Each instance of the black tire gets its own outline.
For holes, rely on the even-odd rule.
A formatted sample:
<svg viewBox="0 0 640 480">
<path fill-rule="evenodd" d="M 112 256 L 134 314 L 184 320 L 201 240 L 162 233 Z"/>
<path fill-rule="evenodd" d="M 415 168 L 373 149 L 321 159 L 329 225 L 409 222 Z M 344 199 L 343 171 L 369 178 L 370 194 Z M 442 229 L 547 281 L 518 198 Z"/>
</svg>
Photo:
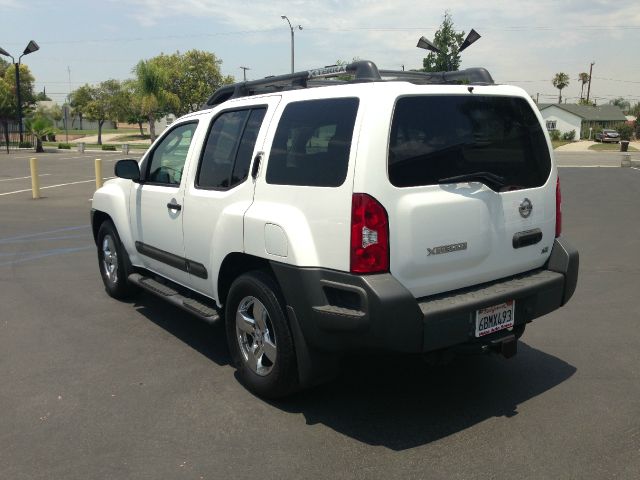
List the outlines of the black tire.
<svg viewBox="0 0 640 480">
<path fill-rule="evenodd" d="M 126 251 L 122 245 L 116 229 L 111 221 L 107 220 L 101 224 L 97 237 L 97 251 L 99 267 L 105 289 L 110 296 L 117 299 L 124 299 L 130 297 L 138 291 L 137 287 L 128 281 L 128 276 L 131 272 L 132 268 Z M 107 251 L 112 252 L 108 255 Z"/>
<path fill-rule="evenodd" d="M 285 313 L 285 305 L 279 287 L 271 275 L 261 271 L 252 271 L 238 277 L 231 285 L 225 308 L 225 322 L 228 344 L 233 363 L 236 368 L 239 379 L 247 389 L 261 397 L 270 398 L 279 398 L 294 392 L 298 387 L 297 363 L 292 336 Z M 246 321 L 238 327 L 237 318 L 253 319 L 257 310 L 263 313 L 262 306 L 267 316 L 261 316 L 262 321 L 254 320 L 254 333 L 249 333 L 250 323 Z M 269 358 L 274 355 L 266 351 L 275 352 L 274 361 Z M 264 328 L 257 327 L 259 323 L 264 323 Z"/>
</svg>

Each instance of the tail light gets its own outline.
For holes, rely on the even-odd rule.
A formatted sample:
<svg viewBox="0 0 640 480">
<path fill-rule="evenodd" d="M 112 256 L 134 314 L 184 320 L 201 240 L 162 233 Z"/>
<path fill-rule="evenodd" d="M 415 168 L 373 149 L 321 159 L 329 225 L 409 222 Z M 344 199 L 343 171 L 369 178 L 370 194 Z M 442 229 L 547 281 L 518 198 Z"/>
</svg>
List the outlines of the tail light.
<svg viewBox="0 0 640 480">
<path fill-rule="evenodd" d="M 556 217 L 555 234 L 556 238 L 560 236 L 562 231 L 562 198 L 561 194 L 560 181 L 559 176 L 557 180 L 556 191 Z"/>
<path fill-rule="evenodd" d="M 380 273 L 389 271 L 389 240 L 388 217 L 384 208 L 379 202 L 369 195 L 360 193 L 354 193 L 352 199 L 351 232 L 350 269 L 351 273 Z"/>
</svg>

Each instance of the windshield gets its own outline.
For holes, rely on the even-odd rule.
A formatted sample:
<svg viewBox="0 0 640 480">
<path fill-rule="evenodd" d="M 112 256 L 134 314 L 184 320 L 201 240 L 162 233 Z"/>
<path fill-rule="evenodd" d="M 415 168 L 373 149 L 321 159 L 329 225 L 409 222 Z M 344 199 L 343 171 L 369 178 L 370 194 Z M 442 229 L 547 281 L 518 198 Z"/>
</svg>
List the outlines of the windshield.
<svg viewBox="0 0 640 480">
<path fill-rule="evenodd" d="M 454 96 L 431 95 L 402 97 L 397 102 L 392 123 L 389 146 L 388 171 L 391 183 L 398 187 L 411 187 L 443 183 L 443 180 L 468 177 L 479 182 L 478 172 L 491 174 L 501 178 L 505 189 L 533 188 L 544 184 L 550 173 L 551 161 L 548 146 L 539 121 L 526 100 L 515 97 L 483 96 L 474 94 Z"/>
</svg>

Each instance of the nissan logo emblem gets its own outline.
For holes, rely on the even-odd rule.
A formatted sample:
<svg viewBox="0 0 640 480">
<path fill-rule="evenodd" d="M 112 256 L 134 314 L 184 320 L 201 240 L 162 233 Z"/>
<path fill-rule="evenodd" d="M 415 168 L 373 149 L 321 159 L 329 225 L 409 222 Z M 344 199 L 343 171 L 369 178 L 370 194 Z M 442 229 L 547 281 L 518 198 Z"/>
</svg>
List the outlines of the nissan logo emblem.
<svg viewBox="0 0 640 480">
<path fill-rule="evenodd" d="M 531 214 L 533 207 L 532 203 L 531 202 L 528 198 L 525 198 L 521 203 L 518 209 L 520 214 L 523 218 L 528 218 Z"/>
</svg>

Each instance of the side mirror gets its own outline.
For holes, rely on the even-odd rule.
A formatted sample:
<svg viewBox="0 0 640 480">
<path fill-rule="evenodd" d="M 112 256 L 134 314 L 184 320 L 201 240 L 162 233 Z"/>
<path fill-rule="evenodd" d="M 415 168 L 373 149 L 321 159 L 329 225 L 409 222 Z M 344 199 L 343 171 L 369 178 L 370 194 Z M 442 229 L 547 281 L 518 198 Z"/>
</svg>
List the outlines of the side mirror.
<svg viewBox="0 0 640 480">
<path fill-rule="evenodd" d="M 139 166 L 137 161 L 132 159 L 124 159 L 116 162 L 114 170 L 115 175 L 120 178 L 129 179 L 135 182 L 140 182 L 140 171 Z"/>
</svg>

